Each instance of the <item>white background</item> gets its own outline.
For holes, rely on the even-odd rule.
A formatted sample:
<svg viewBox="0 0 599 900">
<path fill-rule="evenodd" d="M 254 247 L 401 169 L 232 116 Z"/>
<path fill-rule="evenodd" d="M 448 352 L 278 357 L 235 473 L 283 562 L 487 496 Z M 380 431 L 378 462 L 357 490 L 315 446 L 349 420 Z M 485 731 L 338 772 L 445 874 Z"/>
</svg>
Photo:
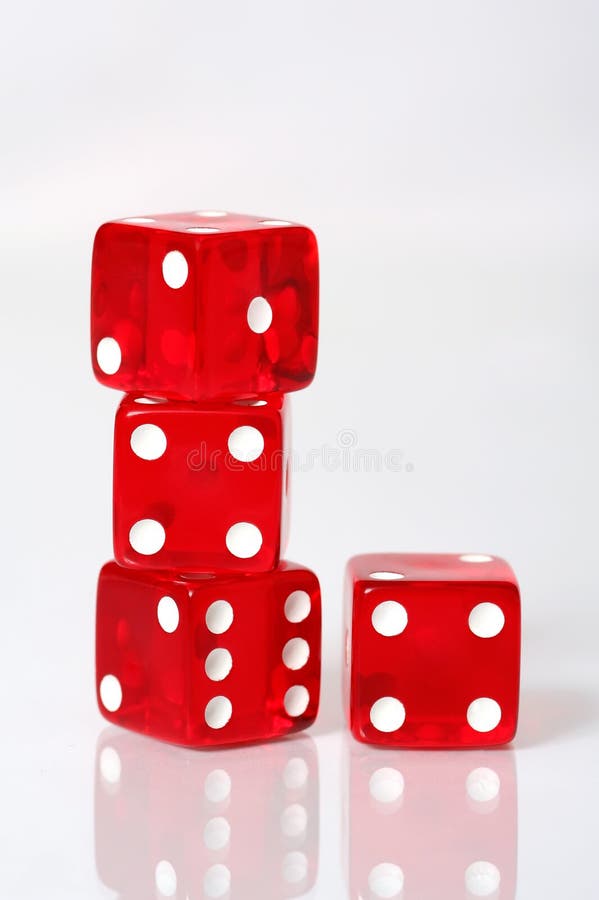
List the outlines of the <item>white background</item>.
<svg viewBox="0 0 599 900">
<path fill-rule="evenodd" d="M 313 898 L 348 897 L 348 870 L 342 824 L 350 785 L 340 761 L 349 753 L 339 704 L 340 590 L 346 557 L 370 550 L 480 551 L 508 557 L 521 581 L 525 623 L 522 717 L 514 752 L 518 775 L 518 898 L 596 896 L 599 721 L 597 530 L 599 433 L 597 427 L 598 150 L 598 8 L 591 0 L 375 2 L 231 3 L 106 1 L 96 5 L 58 0 L 5 6 L 0 37 L 0 230 L 2 369 L 2 626 L 0 630 L 3 896 L 14 898 L 115 897 L 95 874 L 93 789 L 96 742 L 103 727 L 93 696 L 93 609 L 96 572 L 110 553 L 112 416 L 119 396 L 93 382 L 88 356 L 89 263 L 94 230 L 106 218 L 192 208 L 225 208 L 303 221 L 318 234 L 322 264 L 322 325 L 318 376 L 312 387 L 294 398 L 294 438 L 297 454 L 338 442 L 340 431 L 351 431 L 360 448 L 401 449 L 412 472 L 326 471 L 321 464 L 295 475 L 290 557 L 312 567 L 322 579 L 325 609 L 323 710 L 313 734 L 320 762 L 320 863 Z M 232 859 L 232 897 L 252 900 Z M 440 882 L 437 897 L 463 897 L 463 887 Z M 435 776 L 443 808 L 444 767 L 440 756 Z M 267 810 L 251 809 L 258 823 Z"/>
</svg>

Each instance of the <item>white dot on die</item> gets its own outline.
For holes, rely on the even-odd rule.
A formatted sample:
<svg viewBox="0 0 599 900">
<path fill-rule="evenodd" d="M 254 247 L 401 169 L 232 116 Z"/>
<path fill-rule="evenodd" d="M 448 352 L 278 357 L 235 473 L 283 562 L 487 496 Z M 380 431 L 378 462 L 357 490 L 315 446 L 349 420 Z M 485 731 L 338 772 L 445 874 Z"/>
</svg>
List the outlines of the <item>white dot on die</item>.
<svg viewBox="0 0 599 900">
<path fill-rule="evenodd" d="M 502 713 L 500 705 L 493 699 L 489 698 L 478 698 L 469 705 L 467 712 L 467 719 L 468 723 L 473 730 L 483 733 L 489 732 L 496 728 L 501 720 Z"/>
<path fill-rule="evenodd" d="M 282 658 L 285 666 L 291 670 L 300 670 L 307 662 L 310 655 L 310 648 L 308 643 L 305 639 L 296 637 L 289 640 L 285 645 L 282 652 Z"/>
<path fill-rule="evenodd" d="M 263 541 L 261 532 L 256 526 L 251 523 L 245 522 L 239 522 L 230 527 L 226 536 L 226 544 L 227 548 L 231 554 L 238 558 L 246 559 L 254 556 L 260 551 Z"/>
<path fill-rule="evenodd" d="M 148 217 L 131 217 L 123 220 L 125 223 L 136 224 L 150 224 L 155 222 L 155 219 Z"/>
<path fill-rule="evenodd" d="M 370 890 L 373 895 L 379 898 L 393 898 L 398 896 L 402 892 L 404 881 L 404 876 L 400 867 L 391 863 L 381 863 L 371 868 L 368 878 L 368 885 Z"/>
<path fill-rule="evenodd" d="M 120 757 L 117 751 L 112 746 L 105 746 L 100 755 L 100 761 L 99 765 L 101 774 L 104 781 L 110 785 L 114 785 L 119 783 L 121 776 L 122 766 Z"/>
<path fill-rule="evenodd" d="M 231 701 L 226 697 L 222 696 L 218 696 L 211 699 L 208 703 L 205 709 L 205 720 L 207 725 L 211 728 L 217 730 L 225 727 L 230 720 L 232 715 L 232 706 Z"/>
<path fill-rule="evenodd" d="M 490 896 L 496 892 L 500 885 L 501 878 L 499 869 L 493 864 L 487 861 L 476 861 L 467 867 L 465 871 L 465 886 L 470 895 L 476 897 L 486 897 Z"/>
<path fill-rule="evenodd" d="M 146 405 L 154 404 L 158 404 L 166 402 L 165 398 L 143 397 L 134 398 L 134 402 L 140 404 L 148 404 Z"/>
<path fill-rule="evenodd" d="M 275 227 L 277 226 L 282 227 L 291 225 L 291 223 L 287 221 L 281 220 L 268 219 L 266 220 L 261 220 L 260 223 L 262 225 Z"/>
<path fill-rule="evenodd" d="M 220 898 L 225 896 L 229 891 L 231 883 L 231 873 L 227 866 L 219 863 L 212 866 L 206 871 L 203 882 L 204 895 L 209 898 Z"/>
<path fill-rule="evenodd" d="M 300 757 L 293 757 L 286 764 L 283 774 L 283 780 L 285 787 L 289 790 L 297 790 L 304 787 L 308 779 L 309 773 L 308 765 L 304 759 Z"/>
<path fill-rule="evenodd" d="M 232 457 L 241 462 L 250 462 L 256 460 L 262 453 L 264 449 L 264 438 L 261 432 L 256 428 L 252 426 L 241 426 L 234 429 L 229 436 L 228 441 L 228 448 Z"/>
<path fill-rule="evenodd" d="M 151 519 L 143 519 L 135 523 L 131 528 L 129 534 L 129 541 L 132 548 L 138 553 L 144 555 L 152 555 L 160 551 L 165 542 L 166 536 L 165 529 L 158 521 Z"/>
<path fill-rule="evenodd" d="M 149 423 L 137 426 L 133 431 L 130 438 L 130 446 L 135 455 L 144 460 L 155 460 L 161 457 L 164 453 L 166 449 L 167 443 L 166 435 L 160 427 Z"/>
<path fill-rule="evenodd" d="M 408 617 L 404 606 L 396 601 L 389 600 L 378 604 L 373 611 L 371 619 L 373 627 L 377 632 L 383 636 L 390 637 L 399 635 L 404 631 L 408 623 Z"/>
<path fill-rule="evenodd" d="M 172 633 L 177 629 L 179 622 L 179 610 L 176 602 L 171 596 L 163 596 L 159 601 L 157 607 L 157 616 L 159 624 L 164 631 L 168 633 Z"/>
<path fill-rule="evenodd" d="M 166 860 L 162 860 L 156 865 L 155 872 L 155 883 L 158 893 L 162 896 L 167 897 L 171 897 L 175 896 L 177 889 L 177 878 L 175 870 L 172 864 Z"/>
<path fill-rule="evenodd" d="M 284 697 L 284 706 L 285 710 L 290 717 L 297 717 L 303 714 L 306 710 L 308 706 L 310 698 L 309 693 L 306 687 L 301 685 L 294 685 L 287 690 Z"/>
<path fill-rule="evenodd" d="M 224 634 L 230 627 L 234 618 L 234 613 L 233 608 L 229 602 L 224 600 L 217 600 L 210 605 L 207 610 L 205 619 L 208 630 L 214 634 Z"/>
<path fill-rule="evenodd" d="M 114 338 L 110 337 L 105 337 L 99 341 L 96 350 L 96 358 L 98 366 L 102 372 L 107 375 L 113 375 L 118 371 L 121 365 L 122 355 L 120 346 Z"/>
<path fill-rule="evenodd" d="M 186 283 L 188 276 L 188 264 L 186 258 L 180 251 L 175 250 L 167 253 L 163 259 L 162 264 L 162 272 L 165 283 L 173 289 L 179 289 Z"/>
<path fill-rule="evenodd" d="M 227 800 L 231 792 L 232 783 L 229 773 L 223 769 L 213 769 L 207 776 L 204 783 L 204 795 L 209 802 L 217 804 Z"/>
<path fill-rule="evenodd" d="M 189 233 L 202 234 L 209 234 L 221 232 L 219 228 L 204 226 L 199 226 L 197 227 L 190 227 L 185 230 Z"/>
<path fill-rule="evenodd" d="M 403 574 L 395 572 L 387 571 L 374 571 L 369 574 L 369 578 L 376 580 L 400 580 L 406 578 Z"/>
<path fill-rule="evenodd" d="M 283 878 L 287 884 L 298 884 L 304 880 L 308 871 L 308 861 L 306 855 L 299 851 L 293 851 L 286 854 L 283 860 L 282 867 Z"/>
<path fill-rule="evenodd" d="M 471 771 L 467 777 L 466 782 L 466 790 L 469 797 L 474 801 L 478 803 L 485 803 L 494 799 L 499 795 L 501 783 L 498 774 L 492 769 L 485 767 L 480 767 Z"/>
<path fill-rule="evenodd" d="M 286 600 L 284 611 L 286 619 L 290 622 L 294 624 L 300 623 L 306 619 L 310 613 L 311 609 L 311 600 L 309 595 L 306 591 L 300 590 L 296 590 L 289 594 Z"/>
<path fill-rule="evenodd" d="M 194 214 L 201 217 L 212 218 L 224 217 L 228 214 L 224 211 L 216 210 L 202 210 L 200 211 L 196 211 Z"/>
<path fill-rule="evenodd" d="M 267 331 L 271 324 L 273 316 L 272 309 L 268 301 L 262 297 L 255 297 L 249 304 L 247 312 L 247 319 L 249 327 L 254 333 L 261 334 Z"/>
<path fill-rule="evenodd" d="M 376 770 L 371 776 L 369 782 L 369 791 L 372 798 L 380 803 L 394 803 L 402 796 L 404 789 L 404 777 L 400 771 L 392 767 L 383 767 Z"/>
<path fill-rule="evenodd" d="M 216 648 L 209 653 L 205 661 L 205 671 L 208 678 L 213 681 L 221 681 L 225 679 L 231 671 L 233 663 L 232 657 L 229 651 L 223 648 Z"/>
<path fill-rule="evenodd" d="M 308 820 L 308 815 L 304 806 L 296 803 L 286 807 L 281 816 L 281 831 L 286 837 L 293 838 L 298 837 L 306 831 Z"/>
<path fill-rule="evenodd" d="M 469 629 L 477 636 L 483 638 L 492 638 L 499 634 L 503 629 L 505 622 L 505 616 L 502 610 L 498 605 L 488 602 L 484 602 L 474 607 L 469 616 Z"/>
<path fill-rule="evenodd" d="M 379 699 L 372 705 L 370 712 L 370 720 L 375 729 L 381 732 L 390 733 L 399 729 L 404 723 L 406 714 L 404 705 L 396 698 L 387 696 Z"/>
<path fill-rule="evenodd" d="M 203 834 L 204 845 L 211 851 L 215 851 L 223 849 L 229 843 L 231 830 L 230 824 L 226 818 L 222 817 L 216 817 L 209 820 L 206 824 Z"/>
<path fill-rule="evenodd" d="M 481 563 L 490 562 L 494 559 L 491 556 L 482 554 L 464 554 L 459 557 L 460 561 L 471 563 Z"/>
<path fill-rule="evenodd" d="M 122 689 L 119 680 L 113 674 L 108 674 L 102 678 L 99 689 L 100 699 L 105 709 L 111 712 L 115 712 L 120 708 L 122 701 Z"/>
</svg>

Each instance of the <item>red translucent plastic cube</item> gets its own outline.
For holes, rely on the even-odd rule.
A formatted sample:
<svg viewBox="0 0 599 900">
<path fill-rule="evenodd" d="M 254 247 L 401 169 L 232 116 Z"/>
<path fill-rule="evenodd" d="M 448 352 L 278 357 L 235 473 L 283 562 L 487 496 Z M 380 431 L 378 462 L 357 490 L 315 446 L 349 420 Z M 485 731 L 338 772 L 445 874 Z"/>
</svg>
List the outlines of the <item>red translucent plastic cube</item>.
<svg viewBox="0 0 599 900">
<path fill-rule="evenodd" d="M 96 667 L 98 704 L 103 715 L 115 724 L 174 743 L 196 747 L 208 747 L 271 739 L 309 727 L 316 716 L 320 692 L 321 614 L 320 590 L 316 576 L 310 570 L 286 561 L 270 573 L 241 576 L 182 576 L 123 568 L 112 561 L 104 566 L 99 576 L 96 619 Z"/>
<path fill-rule="evenodd" d="M 148 398 L 126 395 L 118 409 L 115 424 L 114 461 L 114 549 L 116 561 L 125 566 L 187 572 L 234 571 L 268 571 L 276 566 L 287 542 L 287 498 L 290 462 L 287 452 L 288 401 L 276 394 L 257 405 L 240 402 L 200 405 L 186 401 L 148 402 Z"/>
<path fill-rule="evenodd" d="M 198 400 L 251 396 L 271 392 L 289 392 L 307 387 L 314 375 L 317 355 L 318 321 L 318 256 L 316 240 L 311 230 L 297 224 L 217 211 L 205 211 L 132 218 L 102 224 L 95 238 L 92 268 L 91 335 L 93 369 L 100 383 L 124 391 L 156 392 L 171 397 Z"/>
<path fill-rule="evenodd" d="M 517 582 L 509 565 L 503 559 L 479 554 L 449 555 L 435 554 L 373 554 L 354 557 L 348 564 L 346 580 L 346 700 L 351 731 L 358 741 L 400 747 L 479 747 L 503 744 L 512 740 L 516 732 L 519 696 L 520 644 L 520 600 Z"/>
<path fill-rule="evenodd" d="M 353 743 L 350 749 L 348 841 L 346 845 L 351 899 L 393 897 L 409 900 L 466 900 L 479 897 L 513 900 L 516 896 L 518 827 L 518 800 L 514 753 L 502 750 L 478 750 L 459 753 L 442 751 L 435 753 L 413 751 L 408 753 L 366 747 Z"/>
<path fill-rule="evenodd" d="M 221 750 L 217 755 L 176 748 L 108 727 L 97 742 L 94 815 L 96 868 L 101 881 L 125 900 L 171 897 L 193 900 L 222 897 L 278 900 L 304 895 L 315 883 L 318 864 L 319 810 L 319 782 L 318 759 L 314 743 L 306 735 L 268 745 Z"/>
</svg>

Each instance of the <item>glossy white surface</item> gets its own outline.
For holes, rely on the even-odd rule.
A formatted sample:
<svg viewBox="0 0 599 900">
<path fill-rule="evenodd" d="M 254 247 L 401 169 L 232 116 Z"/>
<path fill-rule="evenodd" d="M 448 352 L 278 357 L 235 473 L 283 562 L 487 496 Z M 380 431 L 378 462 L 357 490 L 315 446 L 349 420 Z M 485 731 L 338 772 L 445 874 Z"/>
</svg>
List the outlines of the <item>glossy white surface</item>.
<svg viewBox="0 0 599 900">
<path fill-rule="evenodd" d="M 11 4 L 3 15 L 0 257 L 2 564 L 0 651 L 2 895 L 13 900 L 95 900 L 148 898 L 266 900 L 269 891 L 329 900 L 403 889 L 400 900 L 464 900 L 467 882 L 480 892 L 492 888 L 499 870 L 501 900 L 515 878 L 519 900 L 599 897 L 596 851 L 599 798 L 599 618 L 597 562 L 599 333 L 598 6 L 584 1 L 335 3 L 256 0 L 251 4 L 76 2 L 57 0 L 51 4 Z M 213 206 L 308 222 L 318 232 L 322 261 L 322 323 L 319 371 L 314 386 L 293 398 L 295 463 L 289 557 L 315 568 L 324 588 L 324 697 L 321 717 L 308 737 L 252 753 L 190 754 L 121 733 L 108 737 L 94 703 L 93 600 L 97 571 L 110 554 L 112 423 L 119 396 L 92 380 L 87 333 L 90 253 L 94 228 L 107 218 Z M 341 587 L 344 562 L 351 553 L 397 549 L 504 555 L 520 577 L 524 604 L 524 658 L 521 727 L 513 750 L 483 754 L 382 754 L 349 741 L 340 715 Z M 518 827 L 497 832 L 487 852 L 468 831 L 469 816 L 489 822 L 505 812 Z M 419 822 L 411 840 L 399 838 L 405 812 Z M 122 803 L 124 831 L 114 825 L 111 802 Z M 158 819 L 146 804 L 172 803 Z M 265 883 L 251 882 L 258 867 Z"/>
</svg>

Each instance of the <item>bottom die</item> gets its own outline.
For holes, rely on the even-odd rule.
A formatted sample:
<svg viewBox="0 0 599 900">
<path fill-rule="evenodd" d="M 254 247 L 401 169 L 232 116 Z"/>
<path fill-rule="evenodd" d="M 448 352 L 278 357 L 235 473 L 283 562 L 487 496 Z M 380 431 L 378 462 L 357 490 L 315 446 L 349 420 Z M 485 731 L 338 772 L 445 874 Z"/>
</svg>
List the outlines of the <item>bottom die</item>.
<svg viewBox="0 0 599 900">
<path fill-rule="evenodd" d="M 378 900 L 385 897 L 407 900 L 472 900 L 483 896 L 493 900 L 512 900 L 516 897 L 518 828 L 516 771 L 514 753 L 503 750 L 470 750 L 463 753 L 385 750 L 352 743 L 346 755 L 349 766 L 349 803 L 346 848 L 351 900 Z"/>
<path fill-rule="evenodd" d="M 101 712 L 110 722 L 163 740 L 192 747 L 210 747 L 272 739 L 310 726 L 317 714 L 320 685 L 321 606 L 319 582 L 312 572 L 291 562 L 283 562 L 272 572 L 240 576 L 180 575 L 124 569 L 112 561 L 101 569 L 98 585 L 96 623 L 96 676 L 98 701 Z"/>
<path fill-rule="evenodd" d="M 97 740 L 94 815 L 96 869 L 101 882 L 124 900 L 172 899 L 189 900 L 260 898 L 264 900 L 282 900 L 303 895 L 315 884 L 318 864 L 319 817 L 319 784 L 317 751 L 314 742 L 306 735 L 264 747 L 229 748 L 219 752 L 217 757 L 148 741 L 114 728 L 106 728 Z"/>
</svg>

